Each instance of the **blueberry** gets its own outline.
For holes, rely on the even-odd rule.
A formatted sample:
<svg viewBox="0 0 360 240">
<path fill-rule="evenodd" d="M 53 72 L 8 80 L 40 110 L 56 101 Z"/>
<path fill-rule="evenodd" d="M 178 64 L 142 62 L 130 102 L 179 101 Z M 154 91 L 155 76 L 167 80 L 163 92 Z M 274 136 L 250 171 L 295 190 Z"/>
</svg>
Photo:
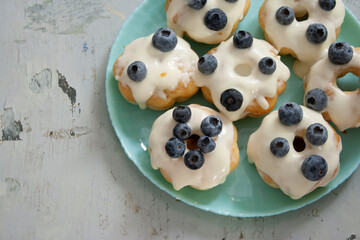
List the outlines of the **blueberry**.
<svg viewBox="0 0 360 240">
<path fill-rule="evenodd" d="M 311 181 L 317 181 L 321 179 L 326 175 L 328 168 L 327 163 L 324 158 L 318 155 L 311 155 L 305 159 L 301 167 L 301 170 L 305 178 L 306 178 Z"/>
<path fill-rule="evenodd" d="M 321 24 L 313 23 L 315 24 L 310 24 L 306 32 L 306 36 L 308 40 L 309 41 L 314 44 L 320 44 L 327 40 L 327 30 L 325 26 Z"/>
<path fill-rule="evenodd" d="M 241 108 L 243 101 L 243 97 L 241 93 L 238 90 L 234 89 L 226 89 L 221 95 L 220 99 L 220 103 L 225 107 L 227 111 L 235 111 Z"/>
<path fill-rule="evenodd" d="M 192 170 L 196 170 L 202 167 L 204 163 L 204 155 L 198 150 L 194 149 L 187 152 L 184 157 L 184 162 L 187 167 Z"/>
<path fill-rule="evenodd" d="M 210 10 L 205 14 L 204 21 L 205 25 L 211 30 L 218 31 L 222 29 L 226 26 L 227 22 L 227 17 L 225 13 L 221 10 L 217 8 L 214 8 Z"/>
<path fill-rule="evenodd" d="M 266 75 L 270 75 L 275 72 L 276 68 L 276 63 L 272 58 L 268 57 L 264 57 L 259 61 L 258 65 L 260 72 L 261 72 Z"/>
<path fill-rule="evenodd" d="M 198 64 L 198 68 L 200 72 L 206 75 L 212 74 L 216 69 L 218 64 L 217 60 L 213 55 L 209 54 L 205 54 L 199 59 Z"/>
<path fill-rule="evenodd" d="M 289 7 L 285 6 L 282 6 L 277 10 L 276 15 L 275 15 L 278 22 L 279 23 L 282 25 L 289 25 L 294 21 L 295 17 L 294 11 Z"/>
<path fill-rule="evenodd" d="M 152 43 L 155 48 L 163 52 L 168 52 L 172 50 L 176 47 L 178 40 L 176 34 L 169 28 L 161 28 L 156 32 L 155 32 L 152 39 Z"/>
<path fill-rule="evenodd" d="M 140 61 L 135 61 L 129 65 L 127 69 L 127 73 L 130 79 L 136 82 L 140 82 L 140 81 L 144 80 L 147 74 L 147 69 L 144 63 Z"/>
<path fill-rule="evenodd" d="M 311 144 L 318 146 L 323 144 L 327 141 L 328 135 L 327 129 L 321 124 L 317 123 L 314 123 L 307 128 L 306 133 L 306 137 Z"/>
<path fill-rule="evenodd" d="M 176 137 L 180 139 L 185 140 L 190 137 L 191 133 L 191 129 L 189 125 L 185 123 L 179 123 L 174 127 L 173 131 L 173 135 Z"/>
<path fill-rule="evenodd" d="M 249 32 L 245 31 L 239 31 L 234 35 L 233 40 L 234 45 L 236 48 L 243 49 L 249 48 L 252 46 L 253 42 L 253 37 Z"/>
<path fill-rule="evenodd" d="M 285 138 L 277 137 L 271 142 L 270 147 L 271 152 L 277 157 L 282 157 L 286 155 L 289 151 L 289 144 L 287 140 Z"/>
<path fill-rule="evenodd" d="M 199 10 L 203 8 L 207 2 L 207 0 L 189 0 L 188 2 L 188 6 L 191 8 L 196 9 L 194 10 Z"/>
<path fill-rule="evenodd" d="M 289 126 L 294 125 L 298 123 L 302 120 L 303 116 L 303 112 L 300 106 L 297 104 L 293 102 L 289 102 L 284 104 L 279 108 L 278 115 L 280 122 L 285 125 Z"/>
<path fill-rule="evenodd" d="M 206 117 L 201 123 L 201 129 L 203 133 L 207 136 L 212 137 L 219 135 L 222 129 L 222 123 L 221 119 L 216 116 L 211 115 L 211 116 Z"/>
<path fill-rule="evenodd" d="M 191 117 L 191 110 L 188 106 L 180 105 L 173 110 L 173 115 L 172 113 L 173 119 L 177 122 L 184 123 L 188 122 Z"/>
<path fill-rule="evenodd" d="M 172 137 L 167 141 L 165 145 L 165 149 L 168 155 L 173 158 L 177 158 L 181 157 L 184 153 L 186 148 L 186 146 L 183 140 L 180 139 L 175 137 Z"/>
<path fill-rule="evenodd" d="M 225 0 L 226 2 L 233 3 L 239 1 L 237 0 Z"/>
<path fill-rule="evenodd" d="M 216 145 L 216 144 L 213 140 L 213 139 L 207 136 L 203 136 L 198 140 L 197 145 L 199 149 L 202 153 L 207 153 L 211 152 L 215 149 Z"/>
<path fill-rule="evenodd" d="M 335 42 L 337 43 L 333 43 L 329 48 L 328 53 L 328 57 L 331 63 L 338 65 L 343 65 L 349 63 L 353 57 L 353 50 L 350 44 L 346 42 Z"/>
<path fill-rule="evenodd" d="M 330 11 L 335 8 L 336 4 L 336 0 L 319 0 L 319 4 L 322 9 L 326 11 Z"/>
<path fill-rule="evenodd" d="M 328 99 L 327 95 L 323 90 L 318 88 L 314 88 L 307 92 L 307 93 L 305 96 L 305 100 L 306 106 L 316 111 L 318 111 L 320 112 L 325 109 L 328 103 Z"/>
</svg>

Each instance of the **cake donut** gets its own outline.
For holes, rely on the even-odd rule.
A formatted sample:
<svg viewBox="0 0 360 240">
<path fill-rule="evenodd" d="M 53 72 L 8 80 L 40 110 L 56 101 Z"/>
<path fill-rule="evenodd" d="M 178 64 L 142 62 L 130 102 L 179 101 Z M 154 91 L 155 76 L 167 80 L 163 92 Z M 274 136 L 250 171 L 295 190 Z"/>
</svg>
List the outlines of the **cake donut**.
<svg viewBox="0 0 360 240">
<path fill-rule="evenodd" d="M 219 113 L 209 108 L 194 104 L 187 106 L 179 106 L 166 112 L 156 119 L 152 127 L 149 139 L 149 150 L 151 158 L 151 164 L 154 169 L 160 169 L 161 173 L 168 182 L 172 183 L 175 190 L 179 190 L 188 185 L 196 189 L 203 190 L 209 189 L 221 184 L 225 181 L 228 174 L 235 169 L 239 161 L 239 150 L 237 144 L 237 132 L 235 127 L 230 120 Z"/>
<path fill-rule="evenodd" d="M 306 106 L 322 113 L 325 119 L 333 122 L 340 131 L 343 131 L 349 128 L 360 127 L 360 89 L 349 92 L 342 91 L 337 85 L 337 79 L 349 73 L 352 73 L 359 77 L 360 75 L 360 48 L 355 48 L 345 42 L 336 42 L 329 47 L 328 55 L 314 64 L 304 80 L 305 92 L 304 102 Z"/>
<path fill-rule="evenodd" d="M 337 174 L 340 168 L 339 159 L 339 155 L 342 149 L 342 145 L 340 137 L 335 131 L 323 118 L 321 114 L 311 109 L 290 102 L 282 105 L 278 110 L 271 113 L 264 118 L 259 129 L 254 132 L 249 138 L 247 150 L 248 158 L 249 162 L 255 164 L 259 174 L 266 183 L 272 187 L 279 188 L 287 195 L 294 199 L 298 199 L 309 193 L 318 187 L 326 186 Z"/>
<path fill-rule="evenodd" d="M 245 16 L 250 6 L 250 0 L 166 0 L 165 9 L 167 17 L 167 25 L 176 32 L 177 36 L 183 36 L 185 34 L 195 41 L 210 44 L 215 44 L 225 40 L 231 36 L 236 31 L 238 24 Z"/>
<path fill-rule="evenodd" d="M 156 32 L 149 36 L 140 38 L 135 40 L 125 47 L 123 54 L 118 57 L 113 66 L 113 73 L 115 78 L 118 82 L 119 89 L 125 99 L 134 104 L 138 104 L 143 109 L 147 107 L 157 110 L 162 110 L 170 108 L 176 102 L 185 101 L 197 92 L 198 88 L 194 83 L 191 76 L 195 68 L 198 57 L 187 42 L 180 38 L 169 28 L 161 28 Z"/>
<path fill-rule="evenodd" d="M 272 110 L 276 103 L 278 95 L 284 91 L 287 81 L 290 76 L 290 72 L 286 65 L 282 63 L 276 49 L 266 41 L 255 39 L 249 32 L 243 31 L 238 31 L 233 38 L 221 43 L 217 48 L 213 49 L 199 59 L 197 68 L 193 77 L 196 85 L 200 87 L 205 98 L 210 102 L 215 104 L 219 111 L 233 121 L 249 116 L 255 117 L 263 115 Z"/>
<path fill-rule="evenodd" d="M 280 54 L 290 54 L 297 59 L 293 66 L 295 74 L 302 78 L 305 76 L 310 66 L 325 55 L 328 48 L 338 37 L 345 14 L 345 9 L 342 0 L 265 0 L 259 11 L 259 22 L 262 29 L 264 31 L 266 40 L 273 44 L 280 52 Z"/>
</svg>

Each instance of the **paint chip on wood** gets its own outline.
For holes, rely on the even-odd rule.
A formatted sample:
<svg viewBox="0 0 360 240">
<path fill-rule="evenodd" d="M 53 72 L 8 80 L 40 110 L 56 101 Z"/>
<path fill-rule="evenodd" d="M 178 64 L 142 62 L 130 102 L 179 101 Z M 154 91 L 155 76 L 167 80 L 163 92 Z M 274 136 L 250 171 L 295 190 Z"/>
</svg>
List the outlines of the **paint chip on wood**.
<svg viewBox="0 0 360 240">
<path fill-rule="evenodd" d="M 2 114 L 0 120 L 1 120 L 2 138 L 1 136 L 2 141 L 12 141 L 21 140 L 20 137 L 20 133 L 24 131 L 23 130 L 22 124 L 20 120 L 16 121 L 14 117 L 14 113 L 12 108 L 5 108 Z"/>
</svg>

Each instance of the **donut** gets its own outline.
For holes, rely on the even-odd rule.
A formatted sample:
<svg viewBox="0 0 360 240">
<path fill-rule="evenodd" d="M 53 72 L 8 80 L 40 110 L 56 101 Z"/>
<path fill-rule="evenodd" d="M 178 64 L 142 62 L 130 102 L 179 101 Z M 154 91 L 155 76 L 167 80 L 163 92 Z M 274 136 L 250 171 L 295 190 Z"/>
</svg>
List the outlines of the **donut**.
<svg viewBox="0 0 360 240">
<path fill-rule="evenodd" d="M 181 38 L 177 37 L 171 29 L 167 28 L 161 28 L 149 36 L 140 38 L 135 40 L 125 47 L 124 52 L 116 60 L 113 66 L 113 74 L 118 83 L 119 90 L 125 99 L 131 103 L 139 105 L 140 108 L 144 109 L 148 107 L 155 110 L 162 110 L 170 108 L 176 102 L 181 102 L 186 100 L 192 96 L 198 91 L 198 87 L 194 83 L 191 76 L 195 68 L 198 57 L 187 42 Z"/>
<path fill-rule="evenodd" d="M 243 19 L 250 7 L 250 0 L 166 0 L 165 9 L 167 17 L 167 25 L 175 31 L 178 36 L 183 36 L 184 33 L 191 39 L 195 41 L 210 44 L 217 44 L 229 38 L 236 30 L 239 22 Z"/>
<path fill-rule="evenodd" d="M 297 59 L 293 66 L 295 74 L 301 78 L 305 76 L 310 66 L 325 55 L 328 48 L 338 37 L 345 14 L 345 9 L 342 0 L 265 0 L 259 11 L 259 23 L 265 34 L 265 38 L 280 51 L 280 54 L 290 54 Z"/>
<path fill-rule="evenodd" d="M 214 104 L 219 110 L 223 114 L 233 121 L 243 118 L 247 116 L 257 117 L 265 114 L 272 110 L 276 103 L 278 95 L 282 93 L 286 87 L 286 83 L 290 76 L 290 72 L 286 65 L 281 62 L 278 52 L 272 45 L 263 40 L 255 39 L 249 32 L 243 31 L 238 31 L 233 38 L 221 43 L 217 48 L 213 49 L 199 59 L 197 68 L 194 73 L 193 78 L 197 86 L 201 87 L 203 95 L 209 102 Z"/>
<path fill-rule="evenodd" d="M 254 133 L 250 135 L 247 148 L 248 159 L 250 163 L 254 163 L 261 178 L 270 186 L 275 188 L 279 188 L 287 195 L 294 199 L 298 199 L 311 192 L 318 187 L 326 186 L 331 180 L 335 178 L 340 168 L 339 159 L 339 155 L 342 149 L 342 145 L 340 137 L 336 132 L 324 119 L 321 114 L 313 110 L 299 105 L 295 103 L 290 102 L 284 104 L 277 110 L 272 112 L 264 118 L 259 128 Z"/>
<path fill-rule="evenodd" d="M 340 78 L 348 73 L 352 73 L 360 78 L 360 48 L 355 48 L 348 43 L 344 42 L 336 42 L 329 47 L 328 55 L 320 60 L 315 64 L 312 67 L 304 80 L 305 91 L 304 104 L 306 106 L 322 113 L 325 119 L 333 122 L 340 131 L 343 131 L 350 128 L 355 128 L 360 126 L 360 89 L 353 91 L 342 91 L 337 84 L 337 79 Z"/>
<path fill-rule="evenodd" d="M 224 182 L 229 173 L 237 167 L 239 160 L 239 151 L 237 143 L 237 132 L 235 127 L 229 119 L 217 112 L 209 108 L 195 104 L 187 106 L 182 105 L 167 111 L 156 119 L 152 127 L 149 138 L 149 149 L 152 168 L 156 169 L 160 169 L 160 172 L 168 182 L 172 183 L 175 190 L 179 190 L 187 185 L 199 190 L 206 190 L 214 187 Z"/>
</svg>

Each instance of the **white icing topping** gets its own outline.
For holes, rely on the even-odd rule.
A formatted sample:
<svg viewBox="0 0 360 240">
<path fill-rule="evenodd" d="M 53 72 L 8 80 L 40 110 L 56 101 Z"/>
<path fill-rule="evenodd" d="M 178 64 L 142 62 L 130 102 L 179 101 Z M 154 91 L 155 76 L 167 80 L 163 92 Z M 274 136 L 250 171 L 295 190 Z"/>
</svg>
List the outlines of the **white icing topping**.
<svg viewBox="0 0 360 240">
<path fill-rule="evenodd" d="M 360 126 L 360 95 L 359 89 L 355 92 L 344 92 L 338 88 L 336 81 L 339 73 L 347 73 L 351 70 L 360 69 L 360 49 L 355 50 L 353 47 L 354 54 L 352 60 L 348 63 L 344 65 L 336 65 L 331 63 L 327 57 L 325 57 L 315 64 L 311 69 L 305 79 L 306 91 L 307 92 L 314 88 L 319 88 L 325 91 L 328 95 L 328 105 L 322 112 L 327 112 L 331 120 L 337 127 L 341 131 L 351 128 Z"/>
<path fill-rule="evenodd" d="M 328 48 L 336 39 L 336 29 L 340 28 L 345 15 L 345 10 L 343 2 L 341 0 L 337 0 L 335 8 L 330 11 L 326 11 L 320 8 L 318 0 L 266 0 L 264 9 L 265 15 L 264 24 L 265 22 L 265 31 L 269 39 L 274 45 L 279 50 L 283 48 L 287 48 L 293 50 L 301 64 L 297 61 L 294 65 L 294 71 L 298 76 L 303 77 L 310 65 L 325 55 Z M 307 20 L 303 21 L 297 21 L 295 17 L 294 21 L 289 25 L 285 26 L 278 23 L 275 16 L 276 12 L 281 6 L 287 6 L 292 8 L 295 13 L 300 13 L 307 12 L 309 16 Z M 306 31 L 309 25 L 314 23 L 318 23 L 322 24 L 327 28 L 328 36 L 326 41 L 321 44 L 313 44 L 306 39 Z"/>
<path fill-rule="evenodd" d="M 155 120 L 149 138 L 149 147 L 151 150 L 151 164 L 154 169 L 162 169 L 170 178 L 175 190 L 179 190 L 184 187 L 190 185 L 199 189 L 208 189 L 223 183 L 230 171 L 231 154 L 234 137 L 234 128 L 232 122 L 220 114 L 208 108 L 193 104 L 189 106 L 193 115 L 187 123 L 191 128 L 192 133 L 200 136 L 204 136 L 200 128 L 200 125 L 203 119 L 210 115 L 214 115 L 218 117 L 222 120 L 223 126 L 221 133 L 216 137 L 213 138 L 216 144 L 215 150 L 209 153 L 205 154 L 205 163 L 199 170 L 192 170 L 186 167 L 184 163 L 183 157 L 177 158 L 172 158 L 165 152 L 165 144 L 173 135 L 173 129 L 177 123 L 172 117 L 173 108 L 169 110 Z M 212 111 L 209 115 L 209 110 Z M 185 153 L 189 150 L 187 148 Z"/>
<path fill-rule="evenodd" d="M 116 61 L 114 75 L 116 80 L 120 81 L 125 86 L 129 86 L 132 92 L 134 98 L 141 108 L 146 108 L 146 101 L 153 95 L 166 99 L 164 91 L 166 89 L 172 90 L 176 89 L 180 80 L 186 86 L 190 80 L 191 74 L 194 71 L 198 58 L 197 54 L 191 49 L 189 44 L 184 40 L 178 37 L 178 42 L 175 48 L 169 52 L 163 52 L 153 47 L 152 42 L 152 35 L 140 38 L 135 40 L 125 47 L 124 52 Z M 141 61 L 146 65 L 147 71 L 146 78 L 140 82 L 135 82 L 130 79 L 127 74 L 127 69 L 129 65 L 136 61 Z M 122 70 L 121 77 L 119 75 Z"/>
<path fill-rule="evenodd" d="M 245 110 L 255 99 L 262 109 L 268 109 L 269 105 L 265 97 L 273 98 L 277 93 L 277 88 L 290 78 L 290 72 L 286 65 L 281 62 L 280 57 L 276 55 L 278 51 L 271 45 L 264 40 L 253 39 L 253 44 L 251 48 L 245 49 L 239 49 L 234 46 L 232 38 L 219 45 L 216 51 L 213 55 L 218 60 L 218 65 L 214 73 L 207 75 L 202 74 L 197 68 L 193 76 L 196 85 L 201 87 L 205 86 L 210 89 L 212 98 L 215 105 L 219 110 L 223 114 L 233 121 L 243 118 L 248 114 Z M 240 109 L 236 111 L 230 112 L 221 104 L 220 99 L 221 94 L 226 90 L 232 88 L 240 91 L 243 96 L 243 103 Z M 276 71 L 270 75 L 266 75 L 260 72 L 258 65 L 259 61 L 265 57 L 271 57 L 276 63 Z"/>
<path fill-rule="evenodd" d="M 225 0 L 208 0 L 204 7 L 200 10 L 196 10 L 189 7 L 186 0 L 172 0 L 167 11 L 167 23 L 169 27 L 174 30 L 177 35 L 182 36 L 186 32 L 190 37 L 196 41 L 210 44 L 219 43 L 224 40 L 227 39 L 232 32 L 233 27 L 237 20 L 243 19 L 244 15 L 244 11 L 246 4 L 246 0 L 239 0 L 233 3 L 226 2 Z M 204 16 L 212 8 L 220 8 L 226 15 L 228 20 L 226 26 L 219 31 L 215 31 L 208 29 L 204 23 Z"/>
<path fill-rule="evenodd" d="M 337 168 L 339 167 L 339 154 L 342 148 L 341 141 L 338 142 L 333 129 L 330 126 L 323 118 L 321 114 L 305 107 L 301 107 L 303 111 L 303 118 L 300 123 L 292 126 L 284 126 L 279 120 L 278 115 L 278 111 L 274 111 L 265 117 L 259 129 L 250 136 L 248 144 L 247 153 L 249 158 L 249 162 L 255 163 L 257 169 L 270 176 L 283 192 L 294 199 L 300 198 L 311 191 L 318 186 L 325 186 L 335 177 Z M 304 177 L 301 170 L 301 166 L 304 160 L 311 155 L 320 155 L 326 160 L 328 167 L 327 173 L 320 181 L 310 181 Z M 328 139 L 322 146 L 315 146 L 310 144 L 304 135 L 307 128 L 314 123 L 319 123 L 326 127 L 328 134 Z M 290 148 L 289 152 L 283 157 L 276 157 L 270 150 L 270 143 L 277 137 L 285 138 L 289 142 Z M 293 141 L 296 136 L 302 136 L 306 144 L 306 148 L 301 152 L 297 152 L 293 146 Z"/>
</svg>

